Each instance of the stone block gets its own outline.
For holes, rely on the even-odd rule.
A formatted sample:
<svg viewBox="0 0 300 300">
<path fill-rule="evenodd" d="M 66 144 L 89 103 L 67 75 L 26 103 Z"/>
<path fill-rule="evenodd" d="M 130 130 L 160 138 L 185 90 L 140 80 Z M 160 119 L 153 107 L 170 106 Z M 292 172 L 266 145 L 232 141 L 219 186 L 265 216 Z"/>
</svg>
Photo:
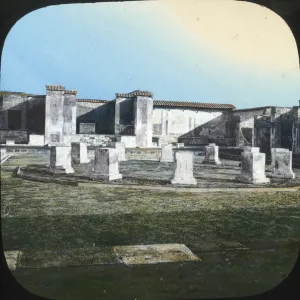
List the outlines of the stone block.
<svg viewBox="0 0 300 300">
<path fill-rule="evenodd" d="M 260 147 L 256 147 L 247 146 L 243 147 L 243 151 L 245 152 L 258 153 L 260 152 Z"/>
<path fill-rule="evenodd" d="M 295 174 L 292 170 L 292 151 L 289 151 L 289 149 L 277 148 L 273 148 L 271 149 L 272 157 L 272 164 L 273 170 L 270 176 L 274 178 L 290 179 L 294 179 L 295 178 Z"/>
<path fill-rule="evenodd" d="M 96 148 L 95 150 L 95 154 L 94 167 L 92 172 L 90 176 L 91 179 L 95 180 L 99 179 L 101 180 L 105 180 L 109 181 L 122 179 L 122 174 L 119 173 L 118 157 L 118 153 L 117 149 L 113 148 Z"/>
<path fill-rule="evenodd" d="M 67 174 L 72 173 L 74 173 L 74 169 L 72 168 L 71 157 L 71 146 L 65 145 L 61 145 L 57 146 L 51 146 L 50 153 L 50 160 L 49 171 L 52 173 L 60 173 L 62 172 Z"/>
<path fill-rule="evenodd" d="M 6 143 L 6 145 L 15 145 L 15 141 L 13 140 L 8 140 L 7 138 Z"/>
<path fill-rule="evenodd" d="M 38 135 L 30 134 L 29 137 L 29 145 L 36 146 L 43 146 L 45 144 L 44 141 L 45 138 L 44 135 Z"/>
<path fill-rule="evenodd" d="M 177 151 L 175 154 L 175 163 L 174 178 L 171 180 L 171 184 L 180 185 L 195 185 L 198 183 L 197 182 L 193 175 L 193 152 L 185 151 Z"/>
<path fill-rule="evenodd" d="M 167 145 L 166 145 L 162 147 L 161 154 L 160 162 L 172 162 L 174 161 L 173 148 L 171 144 Z"/>
<path fill-rule="evenodd" d="M 266 157 L 264 153 L 260 153 L 252 152 L 248 151 L 250 152 L 243 152 L 241 155 L 241 174 L 235 179 L 238 181 L 246 183 L 255 184 L 269 183 L 270 181 L 265 175 L 265 165 Z"/>
<path fill-rule="evenodd" d="M 72 163 L 77 164 L 81 164 L 88 163 L 91 161 L 88 159 L 87 152 L 87 145 L 84 143 L 71 143 L 71 151 Z"/>
<path fill-rule="evenodd" d="M 118 156 L 118 160 L 119 162 L 124 161 L 126 161 L 125 151 L 125 147 L 124 143 L 118 142 L 109 142 L 109 146 L 115 148 L 117 150 Z"/>
<path fill-rule="evenodd" d="M 215 164 L 217 165 L 221 164 L 219 157 L 219 147 L 214 144 L 210 144 L 207 146 L 205 146 L 205 157 L 202 163 L 207 164 Z"/>
<path fill-rule="evenodd" d="M 126 149 L 127 148 L 135 148 L 137 146 L 136 141 L 136 137 L 134 136 L 118 136 L 117 139 L 118 142 L 120 142 L 124 143 Z"/>
</svg>

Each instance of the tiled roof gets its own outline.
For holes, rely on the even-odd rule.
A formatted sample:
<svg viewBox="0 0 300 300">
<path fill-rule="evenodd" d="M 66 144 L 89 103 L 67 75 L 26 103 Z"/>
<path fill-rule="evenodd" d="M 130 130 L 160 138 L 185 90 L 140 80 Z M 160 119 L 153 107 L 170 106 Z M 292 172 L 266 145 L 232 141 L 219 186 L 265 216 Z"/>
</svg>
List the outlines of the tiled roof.
<svg viewBox="0 0 300 300">
<path fill-rule="evenodd" d="M 234 110 L 235 108 L 236 107 L 230 104 L 226 104 L 208 103 L 192 102 L 172 101 L 158 100 L 154 100 L 153 103 L 154 106 L 163 106 L 178 107 L 197 108 L 216 109 L 229 109 Z"/>
<path fill-rule="evenodd" d="M 64 86 L 56 85 L 46 85 L 46 90 L 61 91 L 62 91 L 66 88 Z"/>
<path fill-rule="evenodd" d="M 138 96 L 154 97 L 152 96 L 154 95 L 150 92 L 146 91 L 134 90 L 136 91 L 133 91 L 129 93 L 116 93 L 116 97 L 127 98 Z"/>
<path fill-rule="evenodd" d="M 0 96 L 11 95 L 19 95 L 26 96 L 26 93 L 22 92 L 15 92 L 5 91 L 1 91 L 0 94 Z"/>
<path fill-rule="evenodd" d="M 66 90 L 65 89 L 64 94 L 69 94 L 76 95 L 77 93 L 77 91 L 75 90 Z"/>
<path fill-rule="evenodd" d="M 0 91 L 0 96 L 11 95 L 18 95 L 26 97 L 26 96 L 29 97 L 45 97 L 45 95 L 29 94 L 22 92 L 16 92 L 4 91 Z"/>
<path fill-rule="evenodd" d="M 91 99 L 76 99 L 77 102 L 84 102 L 99 103 L 105 103 L 110 101 L 111 100 L 107 100 Z"/>
<path fill-rule="evenodd" d="M 272 106 L 264 106 L 260 107 L 248 108 L 235 110 L 235 112 L 251 111 L 256 110 L 268 109 L 274 107 Z"/>
</svg>

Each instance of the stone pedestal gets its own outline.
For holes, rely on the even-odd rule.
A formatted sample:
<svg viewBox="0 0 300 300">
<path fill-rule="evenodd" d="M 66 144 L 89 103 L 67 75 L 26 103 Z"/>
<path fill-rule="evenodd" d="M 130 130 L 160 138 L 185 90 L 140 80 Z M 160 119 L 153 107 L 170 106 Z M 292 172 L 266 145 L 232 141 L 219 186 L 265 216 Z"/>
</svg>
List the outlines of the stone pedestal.
<svg viewBox="0 0 300 300">
<path fill-rule="evenodd" d="M 72 168 L 71 159 L 71 146 L 61 145 L 59 146 L 51 146 L 50 155 L 50 160 L 49 171 L 52 173 L 64 173 L 68 174 L 70 173 L 74 173 L 74 169 Z"/>
<path fill-rule="evenodd" d="M 193 152 L 183 151 L 179 151 L 175 153 L 175 164 L 174 177 L 171 181 L 171 184 L 178 185 L 195 185 L 198 183 L 197 182 L 193 175 Z"/>
<path fill-rule="evenodd" d="M 126 160 L 125 152 L 126 152 L 125 148 L 125 144 L 121 142 L 111 142 L 110 141 L 109 146 L 115 148 L 117 150 L 118 156 L 118 160 L 119 162 L 123 161 L 127 161 Z"/>
<path fill-rule="evenodd" d="M 243 152 L 241 155 L 241 174 L 235 179 L 238 181 L 246 183 L 256 184 L 269 183 L 270 181 L 265 175 L 265 165 L 266 157 L 264 153 L 250 152 Z"/>
<path fill-rule="evenodd" d="M 136 97 L 134 101 L 134 124 L 136 140 L 136 147 L 145 148 L 152 148 L 152 133 L 153 127 L 152 123 L 153 109 L 153 102 L 152 95 L 142 96 L 143 93 L 138 92 Z"/>
<path fill-rule="evenodd" d="M 173 148 L 171 144 L 167 145 L 165 145 L 162 147 L 161 154 L 160 162 L 172 162 L 174 161 Z"/>
<path fill-rule="evenodd" d="M 272 154 L 272 164 L 273 170 L 270 176 L 276 178 L 290 179 L 294 179 L 295 178 L 295 174 L 292 170 L 292 152 L 288 150 L 290 149 L 276 148 L 272 148 L 271 152 Z"/>
<path fill-rule="evenodd" d="M 13 140 L 6 140 L 6 145 L 15 145 L 15 141 Z"/>
<path fill-rule="evenodd" d="M 118 158 L 118 154 L 117 149 L 111 148 L 96 148 L 95 151 L 95 157 L 94 166 L 91 176 L 90 174 L 90 179 L 97 180 L 97 179 L 110 181 L 115 180 L 122 179 L 122 174 L 119 173 Z"/>
<path fill-rule="evenodd" d="M 207 146 L 205 146 L 205 157 L 202 163 L 207 164 L 215 164 L 217 165 L 221 164 L 219 157 L 219 146 L 217 146 L 214 144 L 210 144 Z"/>
<path fill-rule="evenodd" d="M 87 150 L 87 145 L 84 143 L 71 143 L 71 151 L 72 163 L 77 164 L 89 163 L 91 161 L 88 159 Z"/>
</svg>

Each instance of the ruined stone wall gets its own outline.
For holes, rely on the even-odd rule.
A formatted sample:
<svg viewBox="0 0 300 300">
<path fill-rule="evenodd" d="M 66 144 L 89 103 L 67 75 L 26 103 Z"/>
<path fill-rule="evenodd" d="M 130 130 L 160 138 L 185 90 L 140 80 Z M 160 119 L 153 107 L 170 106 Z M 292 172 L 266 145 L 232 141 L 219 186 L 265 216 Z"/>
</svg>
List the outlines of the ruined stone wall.
<svg viewBox="0 0 300 300">
<path fill-rule="evenodd" d="M 90 102 L 76 101 L 77 110 L 76 127 L 77 127 L 76 132 L 79 133 L 79 123 L 95 123 L 95 133 L 100 134 L 114 134 L 115 110 L 115 101 L 110 101 L 105 103 L 94 101 L 96 102 Z"/>
<path fill-rule="evenodd" d="M 19 144 L 26 143 L 29 141 L 29 138 L 27 130 L 14 130 L 0 129 L 0 144 L 5 144 L 6 142 L 6 140 L 14 140 L 15 142 L 15 144 Z"/>
<path fill-rule="evenodd" d="M 221 111 L 205 110 L 194 109 L 188 108 L 183 109 L 173 108 L 162 108 L 154 107 L 153 114 L 153 137 L 158 137 L 162 139 L 166 142 L 175 142 L 181 137 L 188 137 L 192 138 L 197 137 L 205 137 L 209 135 L 209 130 L 214 137 L 225 135 L 224 128 L 216 123 L 214 127 L 213 125 L 210 129 L 205 126 L 206 124 L 223 114 Z M 199 126 L 204 125 L 202 128 L 196 132 L 195 129 L 201 127 Z"/>
<path fill-rule="evenodd" d="M 0 125 L 0 129 L 7 129 L 24 130 L 26 129 L 26 125 L 27 119 L 26 120 L 27 103 L 27 99 L 26 94 L 22 93 L 1 93 L 1 98 Z M 14 124 L 13 120 L 9 120 L 9 111 L 19 111 L 20 119 L 21 120 L 16 120 L 15 124 L 16 123 L 19 123 L 19 128 L 12 128 L 11 126 L 13 122 Z"/>
<path fill-rule="evenodd" d="M 33 134 L 44 135 L 45 129 L 45 97 L 47 96 L 28 96 L 27 99 L 27 112 L 26 117 L 27 121 L 26 126 L 29 132 L 29 133 Z"/>
<path fill-rule="evenodd" d="M 117 97 L 115 101 L 115 134 L 128 135 L 134 135 L 134 117 L 135 119 L 134 110 L 134 98 L 130 97 L 127 98 L 123 97 Z"/>
<path fill-rule="evenodd" d="M 182 135 L 178 139 L 179 142 L 183 142 L 186 146 L 203 145 L 209 143 L 216 143 L 217 145 L 228 146 L 235 146 L 236 141 L 235 140 L 235 130 L 232 118 L 232 112 L 228 111 L 225 111 L 218 116 L 209 121 Z"/>
</svg>

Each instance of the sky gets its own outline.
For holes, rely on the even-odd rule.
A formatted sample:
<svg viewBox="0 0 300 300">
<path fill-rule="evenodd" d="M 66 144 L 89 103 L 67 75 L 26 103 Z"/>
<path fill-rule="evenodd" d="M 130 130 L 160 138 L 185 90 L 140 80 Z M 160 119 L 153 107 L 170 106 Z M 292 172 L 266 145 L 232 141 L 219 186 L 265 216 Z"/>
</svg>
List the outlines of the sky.
<svg viewBox="0 0 300 300">
<path fill-rule="evenodd" d="M 159 0 L 154 1 L 83 4 L 72 4 L 46 7 L 30 13 L 19 20 L 10 31 L 6 39 L 2 54 L 0 90 L 22 92 L 34 94 L 45 94 L 45 84 L 62 85 L 67 89 L 74 89 L 78 91 L 77 98 L 110 100 L 115 98 L 115 93 L 125 93 L 139 89 L 153 92 L 155 100 L 162 100 L 232 104 L 239 108 L 245 108 L 270 105 L 283 106 L 291 106 L 298 105 L 300 98 L 300 81 L 299 58 L 295 40 L 289 28 L 281 18 L 269 9 L 251 3 L 228 0 Z"/>
</svg>

